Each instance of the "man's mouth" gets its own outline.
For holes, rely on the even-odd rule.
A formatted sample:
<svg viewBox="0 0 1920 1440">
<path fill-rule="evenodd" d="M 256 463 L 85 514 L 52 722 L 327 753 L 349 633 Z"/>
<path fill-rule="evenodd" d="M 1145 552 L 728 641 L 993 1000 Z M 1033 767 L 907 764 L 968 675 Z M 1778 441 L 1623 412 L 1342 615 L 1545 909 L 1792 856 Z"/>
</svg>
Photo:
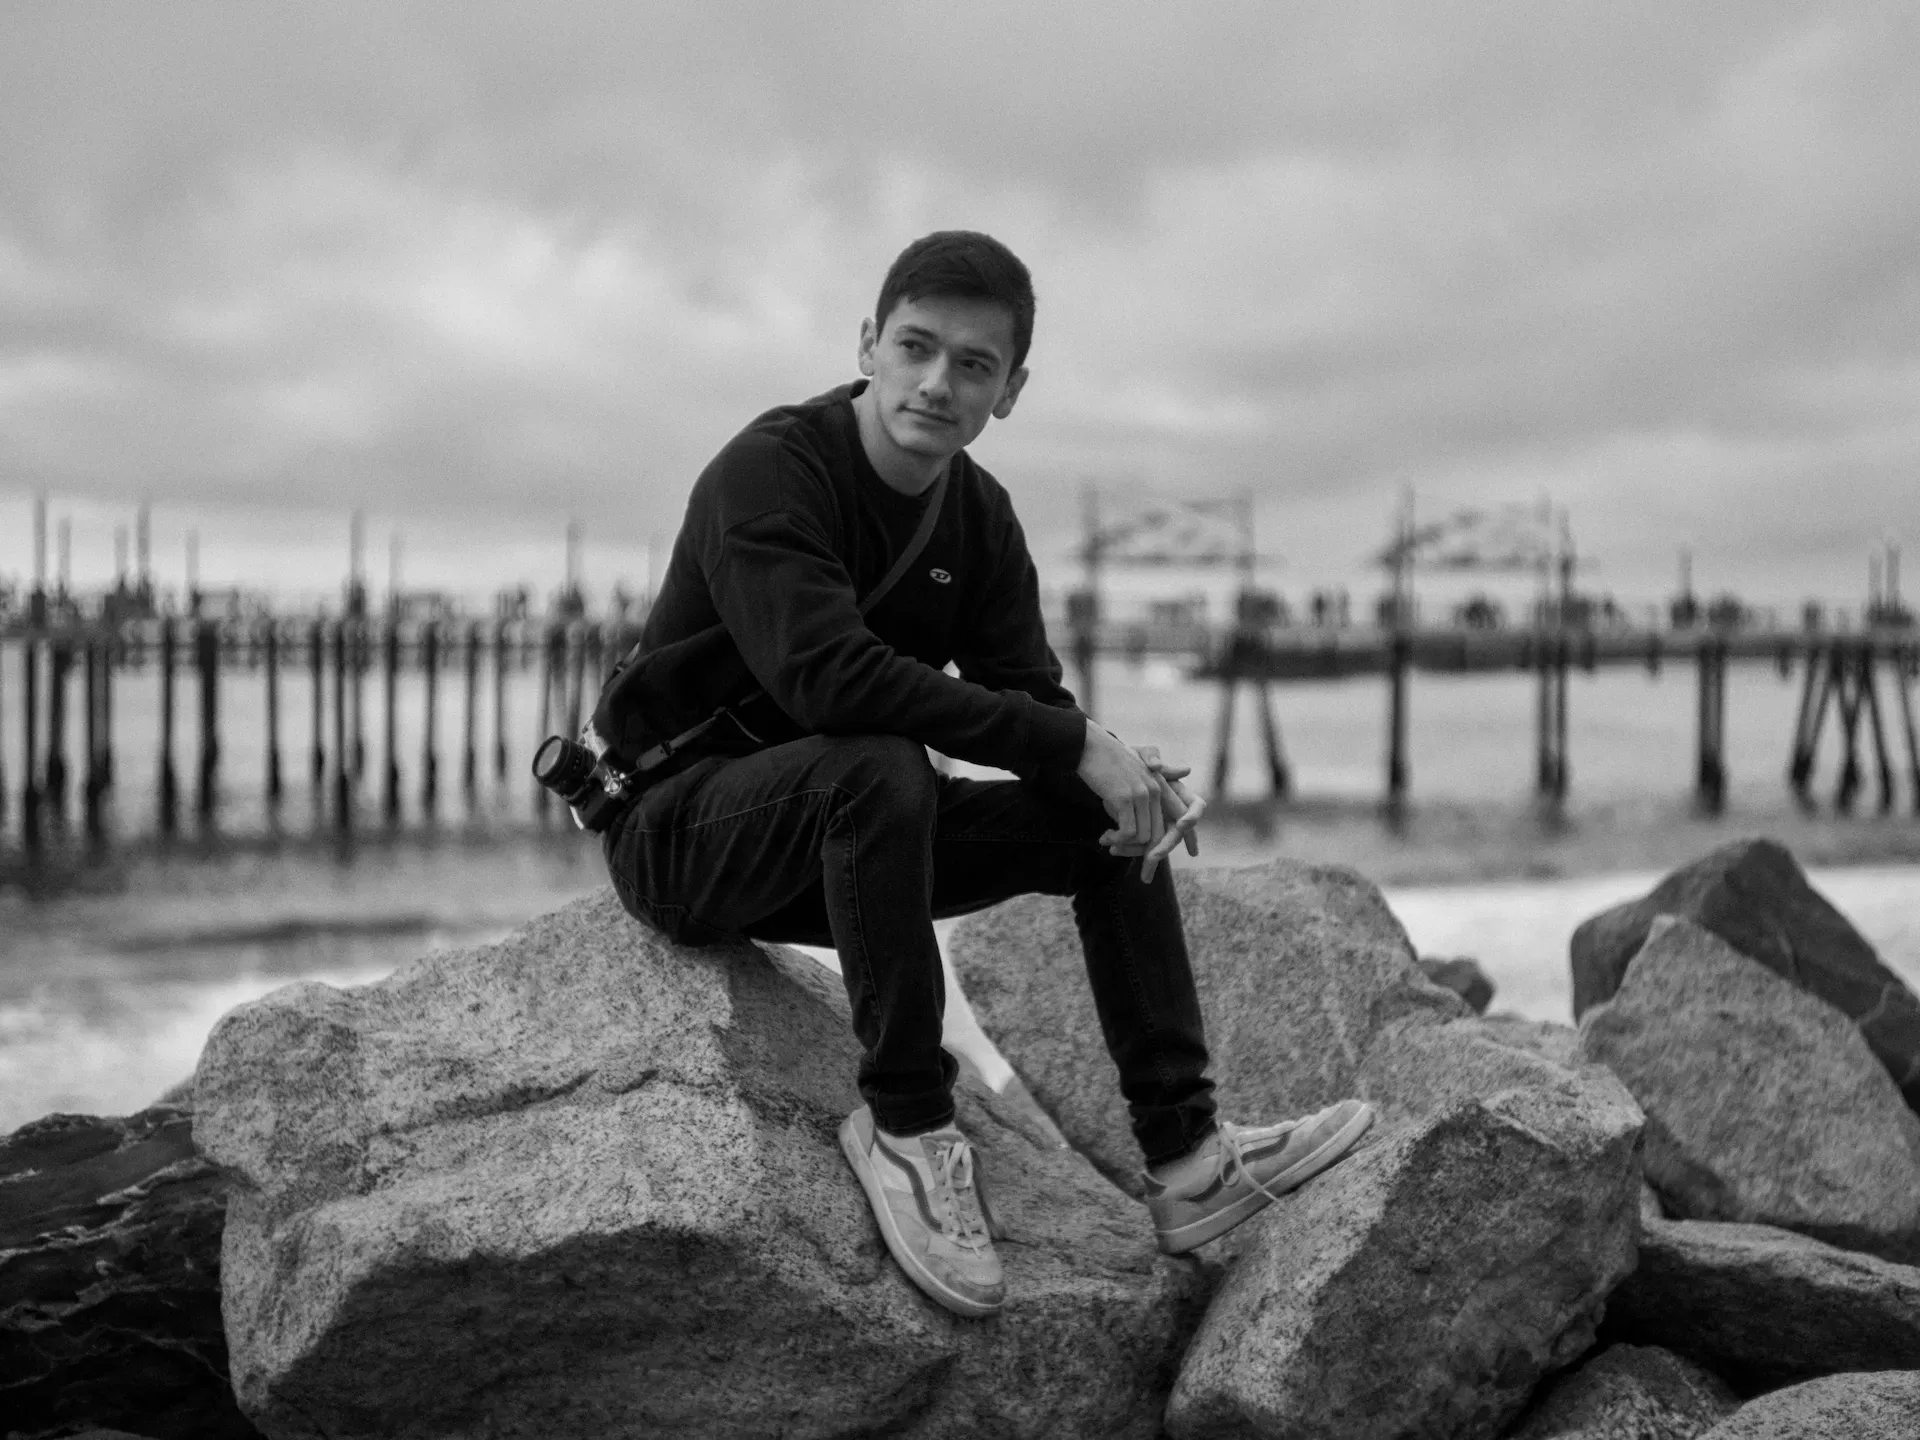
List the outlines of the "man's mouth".
<svg viewBox="0 0 1920 1440">
<path fill-rule="evenodd" d="M 949 426 L 957 423 L 954 417 L 903 406 L 907 413 L 930 423 Z"/>
</svg>

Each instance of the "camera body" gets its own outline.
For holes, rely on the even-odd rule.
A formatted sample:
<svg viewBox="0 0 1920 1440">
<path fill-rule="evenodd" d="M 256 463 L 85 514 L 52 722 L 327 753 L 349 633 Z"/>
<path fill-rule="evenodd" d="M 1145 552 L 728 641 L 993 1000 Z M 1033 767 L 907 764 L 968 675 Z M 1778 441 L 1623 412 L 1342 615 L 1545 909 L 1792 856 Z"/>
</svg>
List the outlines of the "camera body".
<svg viewBox="0 0 1920 1440">
<path fill-rule="evenodd" d="M 595 833 L 607 830 L 632 800 L 628 776 L 612 768 L 589 747 L 556 735 L 548 737 L 535 752 L 532 769 L 536 781 L 571 806 L 582 827 Z"/>
</svg>

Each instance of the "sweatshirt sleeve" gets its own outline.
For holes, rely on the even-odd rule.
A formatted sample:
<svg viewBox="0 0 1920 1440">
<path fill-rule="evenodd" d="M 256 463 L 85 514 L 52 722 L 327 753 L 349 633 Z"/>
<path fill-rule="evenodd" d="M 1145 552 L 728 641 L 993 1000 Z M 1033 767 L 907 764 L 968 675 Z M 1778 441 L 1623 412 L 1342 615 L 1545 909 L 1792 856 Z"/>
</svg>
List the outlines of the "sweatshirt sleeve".
<svg viewBox="0 0 1920 1440">
<path fill-rule="evenodd" d="M 1077 766 L 1085 722 L 1078 713 L 1042 703 L 1024 688 L 996 688 L 953 677 L 893 650 L 870 631 L 857 607 L 850 578 L 817 520 L 796 505 L 762 512 L 726 529 L 707 580 L 713 603 L 754 676 L 778 705 L 803 729 L 822 734 L 881 733 L 902 735 L 969 762 L 1011 770 Z"/>
</svg>

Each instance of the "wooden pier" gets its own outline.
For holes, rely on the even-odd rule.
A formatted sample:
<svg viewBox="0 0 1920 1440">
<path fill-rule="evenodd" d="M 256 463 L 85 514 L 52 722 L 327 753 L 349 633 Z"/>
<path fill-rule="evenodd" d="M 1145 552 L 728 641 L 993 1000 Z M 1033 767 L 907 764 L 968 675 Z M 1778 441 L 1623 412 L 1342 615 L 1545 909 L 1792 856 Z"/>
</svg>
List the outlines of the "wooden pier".
<svg viewBox="0 0 1920 1440">
<path fill-rule="evenodd" d="M 222 764 L 236 738 L 222 697 L 224 673 L 258 674 L 263 698 L 263 800 L 271 816 L 287 796 L 286 747 L 304 741 L 311 815 L 344 832 L 369 821 L 398 826 L 409 802 L 429 822 L 442 807 L 444 774 L 455 774 L 468 807 L 478 807 L 483 789 L 506 790 L 510 763 L 542 737 L 513 734 L 506 701 L 511 676 L 539 671 L 543 722 L 575 731 L 608 666 L 637 639 L 638 624 L 626 618 L 595 620 L 577 612 L 548 619 L 334 615 L 229 617 L 162 615 L 112 621 L 88 619 L 42 603 L 30 615 L 0 626 L 0 660 L 12 660 L 20 679 L 17 697 L 0 690 L 0 843 L 14 837 L 29 854 L 69 825 L 75 809 L 86 837 L 102 838 L 118 782 L 115 690 L 130 676 L 151 676 L 156 696 L 153 818 L 162 837 L 180 833 L 187 798 L 198 833 L 216 832 L 223 803 Z M 369 804 L 363 697 L 374 666 L 380 668 L 380 777 L 376 807 Z M 459 764 L 442 767 L 441 681 L 447 673 L 461 676 Z M 302 736 L 288 736 L 280 695 L 286 673 L 305 673 L 312 694 Z M 401 753 L 401 710 L 421 714 L 421 749 L 415 757 Z M 77 808 L 70 738 L 84 740 Z M 484 736 L 482 695 L 491 681 L 493 733 Z M 18 736 L 19 771 L 10 778 L 4 758 L 15 750 L 10 736 Z M 78 728 L 68 722 L 76 690 L 85 708 Z M 180 731 L 190 717 L 194 733 L 185 758 Z M 539 813 L 544 792 L 527 779 Z"/>
<path fill-rule="evenodd" d="M 1916 736 L 1914 682 L 1920 674 L 1920 632 L 1909 626 L 1832 633 L 1695 626 L 1664 630 L 1598 629 L 1235 629 L 1190 671 L 1194 679 L 1218 683 L 1227 706 L 1236 686 L 1382 675 L 1388 687 L 1389 738 L 1384 790 L 1389 805 L 1399 803 L 1411 786 L 1407 743 L 1411 673 L 1532 672 L 1537 678 L 1535 790 L 1548 802 L 1564 802 L 1570 786 L 1567 677 L 1571 671 L 1636 665 L 1658 675 L 1667 663 L 1692 664 L 1697 694 L 1695 796 L 1702 808 L 1717 812 L 1726 802 L 1726 673 L 1730 662 L 1770 661 L 1784 677 L 1799 667 L 1804 677 L 1798 721 L 1789 746 L 1788 783 L 1802 803 L 1812 804 L 1814 770 L 1826 717 L 1832 711 L 1841 756 L 1833 802 L 1843 813 L 1852 809 L 1871 767 L 1882 813 L 1895 808 L 1898 788 L 1894 737 L 1903 738 L 1910 804 L 1920 815 L 1920 736 Z M 1225 789 L 1230 724 L 1223 722 L 1215 762 L 1215 790 Z M 1275 764 L 1273 794 L 1287 794 L 1285 771 Z M 1277 738 L 1268 744 L 1270 757 L 1280 754 Z"/>
<path fill-rule="evenodd" d="M 399 826 L 409 813 L 429 823 L 447 807 L 452 776 L 470 811 L 523 787 L 536 819 L 556 814 L 530 778 L 508 783 L 510 766 L 547 732 L 576 733 L 606 671 L 637 637 L 637 615 L 476 618 L 437 608 L 418 615 L 163 615 L 104 621 L 43 605 L 0 630 L 1 673 L 18 675 L 17 693 L 0 692 L 0 844 L 16 838 L 29 853 L 73 822 L 91 840 L 106 833 L 119 785 L 120 690 L 129 676 L 152 676 L 157 699 L 153 813 L 160 836 L 217 833 L 223 806 L 222 770 L 234 745 L 262 746 L 263 803 L 274 816 L 304 768 L 313 822 L 343 832 L 369 824 Z M 1559 806 L 1571 791 L 1568 673 L 1623 666 L 1691 669 L 1697 697 L 1695 799 L 1710 812 L 1726 803 L 1726 677 L 1729 664 L 1764 662 L 1803 679 L 1784 772 L 1792 793 L 1811 806 L 1823 741 L 1838 751 L 1832 802 L 1844 814 L 1871 792 L 1882 813 L 1906 802 L 1920 814 L 1920 748 L 1913 691 L 1920 664 L 1920 632 L 1908 625 L 1835 632 L 1692 626 L 1666 629 L 1536 628 L 1531 629 L 1288 627 L 1253 605 L 1222 630 L 1078 626 L 1068 652 L 1089 668 L 1096 655 L 1170 655 L 1220 694 L 1212 772 L 1214 793 L 1226 790 L 1238 692 L 1254 691 L 1270 795 L 1285 800 L 1295 787 L 1272 687 L 1379 675 L 1389 716 L 1382 796 L 1389 809 L 1404 804 L 1414 789 L 1408 741 L 1417 716 L 1416 673 L 1527 672 L 1537 680 L 1533 785 L 1544 803 Z M 256 739 L 234 735 L 223 676 L 251 673 L 261 681 L 263 731 Z M 536 677 L 537 729 L 515 736 L 507 697 L 512 676 Z M 456 765 L 443 764 L 443 680 L 459 717 Z M 285 713 L 281 681 L 304 675 L 311 697 L 303 716 Z M 403 753 L 402 711 L 425 716 L 418 753 Z M 369 735 L 379 745 L 377 772 L 369 764 Z M 287 763 L 304 746 L 306 766 Z"/>
</svg>

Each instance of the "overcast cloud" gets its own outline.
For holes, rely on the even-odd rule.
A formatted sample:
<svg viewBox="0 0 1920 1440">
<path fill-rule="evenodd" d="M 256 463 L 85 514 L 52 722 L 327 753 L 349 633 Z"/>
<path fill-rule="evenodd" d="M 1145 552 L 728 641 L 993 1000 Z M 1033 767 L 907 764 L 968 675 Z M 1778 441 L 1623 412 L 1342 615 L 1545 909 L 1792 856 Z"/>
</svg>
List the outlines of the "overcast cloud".
<svg viewBox="0 0 1920 1440">
<path fill-rule="evenodd" d="M 944 225 L 991 229 L 1029 261 L 1041 298 L 1031 386 L 975 450 L 1012 488 L 1044 555 L 1060 555 L 1086 478 L 1124 494 L 1257 492 L 1264 541 L 1289 557 L 1286 588 L 1348 577 L 1408 484 L 1423 512 L 1548 495 L 1569 508 L 1600 585 L 1652 599 L 1689 543 L 1703 580 L 1783 603 L 1814 590 L 1857 602 L 1869 548 L 1920 537 L 1920 28 L 1907 0 L 1878 4 L 979 4 L 119 5 L 10 5 L 0 28 L 0 502 L 0 571 L 25 568 L 21 496 L 40 487 L 94 515 L 139 497 L 228 520 L 265 574 L 229 558 L 235 578 L 272 578 L 298 549 L 268 512 L 328 517 L 361 506 L 410 530 L 484 535 L 497 554 L 573 512 L 611 544 L 671 532 L 698 468 L 752 414 L 843 380 L 881 273 L 901 244 Z"/>
</svg>

